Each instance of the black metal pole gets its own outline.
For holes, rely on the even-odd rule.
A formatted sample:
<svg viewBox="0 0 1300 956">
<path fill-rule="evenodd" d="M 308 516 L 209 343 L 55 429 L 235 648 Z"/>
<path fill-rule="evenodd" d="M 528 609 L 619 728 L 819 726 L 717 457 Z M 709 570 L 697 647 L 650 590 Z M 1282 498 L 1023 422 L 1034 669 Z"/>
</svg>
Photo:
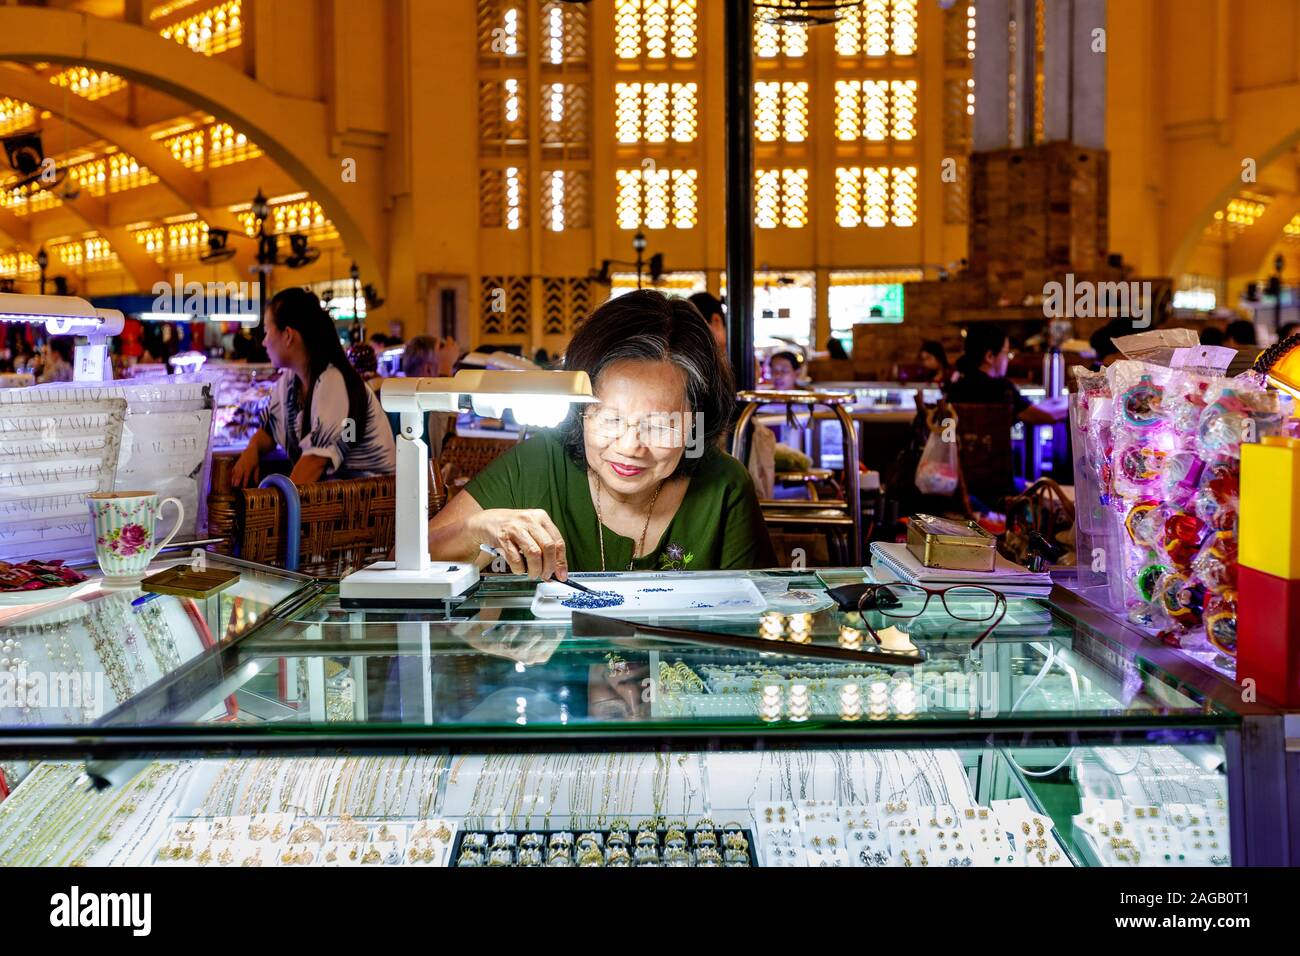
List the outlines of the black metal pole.
<svg viewBox="0 0 1300 956">
<path fill-rule="evenodd" d="M 725 127 L 726 149 L 725 204 L 728 351 L 737 386 L 741 391 L 755 387 L 753 320 L 754 236 L 753 227 L 753 119 L 752 0 L 725 0 Z"/>
</svg>

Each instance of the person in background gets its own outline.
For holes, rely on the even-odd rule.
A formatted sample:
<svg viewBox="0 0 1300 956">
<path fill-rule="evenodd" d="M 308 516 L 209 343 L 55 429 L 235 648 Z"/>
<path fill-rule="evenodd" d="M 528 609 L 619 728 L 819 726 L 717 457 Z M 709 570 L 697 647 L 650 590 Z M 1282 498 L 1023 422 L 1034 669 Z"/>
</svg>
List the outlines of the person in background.
<svg viewBox="0 0 1300 956">
<path fill-rule="evenodd" d="M 42 352 L 43 366 L 38 379 L 38 383 L 74 381 L 73 353 L 74 338 L 67 336 L 52 336 L 47 339 Z"/>
<path fill-rule="evenodd" d="M 1300 323 L 1293 322 L 1282 325 L 1278 331 L 1278 341 L 1282 341 L 1292 336 L 1300 333 Z"/>
<path fill-rule="evenodd" d="M 725 316 L 722 303 L 718 298 L 707 292 L 698 292 L 688 297 L 688 301 L 695 306 L 708 324 L 719 349 L 723 355 L 727 356 L 727 333 Z"/>
<path fill-rule="evenodd" d="M 369 344 L 362 343 L 348 347 L 346 354 L 349 362 L 371 389 L 378 392 L 382 384 L 383 379 L 378 375 L 378 361 L 375 349 Z"/>
<path fill-rule="evenodd" d="M 406 342 L 401 361 L 401 369 L 403 376 L 411 378 L 428 377 L 447 377 L 453 375 L 455 363 L 460 356 L 459 346 L 453 338 L 441 339 L 431 335 L 419 335 Z M 440 457 L 445 438 L 453 432 L 457 416 L 453 414 L 429 412 L 425 416 L 425 432 L 424 439 L 429 448 L 431 460 L 436 462 Z M 400 431 L 400 413 L 387 414 L 395 435 Z"/>
<path fill-rule="evenodd" d="M 1224 345 L 1224 332 L 1216 326 L 1207 326 L 1199 333 L 1199 340 L 1200 344 L 1210 346 L 1220 346 Z"/>
<path fill-rule="evenodd" d="M 938 341 L 928 340 L 923 342 L 918 353 L 918 363 L 925 369 L 925 375 L 919 380 L 933 383 L 946 384 L 952 380 L 953 374 L 947 355 L 943 347 Z"/>
<path fill-rule="evenodd" d="M 832 360 L 848 360 L 850 357 L 844 346 L 843 342 L 834 335 L 827 339 L 826 347 Z"/>
<path fill-rule="evenodd" d="M 327 479 L 393 474 L 395 467 L 395 445 L 392 430 L 387 426 L 379 399 L 348 361 L 333 321 L 314 294 L 302 288 L 288 288 L 274 295 L 264 318 L 265 346 L 274 367 L 288 371 L 279 377 L 258 429 L 234 466 L 231 483 L 238 488 L 257 483 L 261 457 L 277 446 L 284 449 L 292 465 L 290 477 L 297 485 Z"/>
<path fill-rule="evenodd" d="M 1122 359 L 1123 355 L 1115 344 L 1113 339 L 1133 333 L 1133 328 L 1131 319 L 1113 319 L 1104 326 L 1093 333 L 1089 340 L 1090 346 L 1094 352 L 1096 365 L 1100 369 L 1105 368 Z"/>
<path fill-rule="evenodd" d="M 784 391 L 797 390 L 799 386 L 798 381 L 799 373 L 803 363 L 801 358 L 792 351 L 782 351 L 773 354 L 768 361 L 772 389 Z"/>
<path fill-rule="evenodd" d="M 1007 334 L 994 324 L 976 323 L 967 330 L 964 353 L 955 364 L 961 378 L 946 387 L 946 396 L 950 402 L 960 404 L 1008 404 L 1013 407 L 1019 419 L 1029 424 L 1053 424 L 1063 419 L 1068 410 L 1062 401 L 1038 407 L 1029 402 L 1005 376 L 1013 354 Z"/>
<path fill-rule="evenodd" d="M 545 348 L 540 348 L 536 350 L 532 361 L 541 368 L 549 368 L 551 361 L 549 353 Z"/>
<path fill-rule="evenodd" d="M 1245 320 L 1230 322 L 1225 330 L 1223 345 L 1238 350 L 1225 372 L 1227 376 L 1232 377 L 1249 370 L 1262 350 L 1258 347 L 1253 323 Z"/>
<path fill-rule="evenodd" d="M 1247 348 L 1253 348 L 1257 345 L 1254 324 L 1245 320 L 1238 320 L 1229 323 L 1224 333 L 1223 346 L 1240 349 Z"/>
</svg>

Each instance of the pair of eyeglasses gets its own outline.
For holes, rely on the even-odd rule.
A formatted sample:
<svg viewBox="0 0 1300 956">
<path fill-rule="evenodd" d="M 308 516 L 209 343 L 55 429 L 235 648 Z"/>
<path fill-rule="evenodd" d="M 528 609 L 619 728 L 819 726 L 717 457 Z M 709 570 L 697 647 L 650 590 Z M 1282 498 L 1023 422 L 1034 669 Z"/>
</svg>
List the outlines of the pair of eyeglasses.
<svg viewBox="0 0 1300 956">
<path fill-rule="evenodd" d="M 635 429 L 640 443 L 647 446 L 661 448 L 676 448 L 684 446 L 683 417 L 681 413 L 657 413 L 636 421 L 607 410 L 584 413 L 584 419 L 599 439 L 612 443 L 621 440 L 630 429 Z"/>
<path fill-rule="evenodd" d="M 979 646 L 993 631 L 1005 616 L 1008 606 L 1006 596 L 994 589 L 975 585 L 958 585 L 946 588 L 934 589 L 914 584 L 892 583 L 867 588 L 859 598 L 857 608 L 864 627 L 877 643 L 881 643 L 879 636 L 867 618 L 866 611 L 876 611 L 887 619 L 915 619 L 925 612 L 932 598 L 938 597 L 946 613 L 955 620 L 972 623 L 986 623 L 984 630 L 972 643 L 971 650 Z"/>
</svg>

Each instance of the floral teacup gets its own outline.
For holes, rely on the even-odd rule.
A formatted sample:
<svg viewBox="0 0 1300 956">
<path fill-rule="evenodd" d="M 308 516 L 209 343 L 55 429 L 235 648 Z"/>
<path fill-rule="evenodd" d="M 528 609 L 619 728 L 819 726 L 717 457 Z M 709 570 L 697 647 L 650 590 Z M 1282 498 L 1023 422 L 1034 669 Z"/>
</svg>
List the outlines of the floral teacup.
<svg viewBox="0 0 1300 956">
<path fill-rule="evenodd" d="M 184 507 L 175 497 L 160 499 L 156 493 L 143 491 L 93 493 L 86 496 L 93 525 L 96 556 L 107 586 L 126 587 L 138 584 L 152 558 L 172 540 L 184 521 Z M 173 530 L 160 541 L 156 541 L 154 527 L 163 506 L 172 502 L 177 513 Z"/>
</svg>

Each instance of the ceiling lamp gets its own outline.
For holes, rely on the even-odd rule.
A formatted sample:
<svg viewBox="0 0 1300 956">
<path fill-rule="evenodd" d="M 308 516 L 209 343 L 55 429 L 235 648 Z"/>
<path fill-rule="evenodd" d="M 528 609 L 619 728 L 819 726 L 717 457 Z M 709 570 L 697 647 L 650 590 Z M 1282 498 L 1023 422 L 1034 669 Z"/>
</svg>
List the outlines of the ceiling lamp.
<svg viewBox="0 0 1300 956">
<path fill-rule="evenodd" d="M 756 19 L 763 22 L 781 25 L 797 25 L 806 26 L 833 23 L 843 18 L 851 10 L 861 6 L 862 0 L 754 0 L 754 14 Z"/>
</svg>

